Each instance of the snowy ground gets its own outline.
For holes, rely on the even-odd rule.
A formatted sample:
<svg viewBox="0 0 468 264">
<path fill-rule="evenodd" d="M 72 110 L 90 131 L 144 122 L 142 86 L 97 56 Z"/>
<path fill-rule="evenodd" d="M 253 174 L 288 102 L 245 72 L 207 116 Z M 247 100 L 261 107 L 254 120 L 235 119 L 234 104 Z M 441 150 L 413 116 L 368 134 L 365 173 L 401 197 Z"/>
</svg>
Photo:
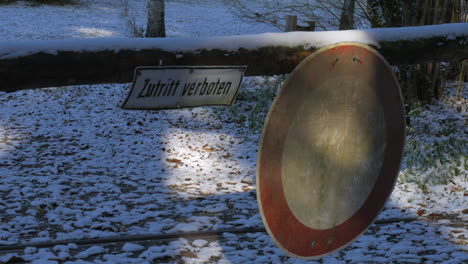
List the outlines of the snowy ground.
<svg viewBox="0 0 468 264">
<path fill-rule="evenodd" d="M 130 85 L 104 85 L 54 88 L 22 91 L 10 94 L 0 93 L 0 246 L 24 243 L 143 234 L 155 234 L 263 227 L 258 210 L 255 194 L 255 166 L 259 131 L 248 128 L 260 121 L 250 116 L 261 90 L 275 82 L 270 78 L 253 77 L 245 79 L 237 101 L 233 107 L 203 107 L 191 109 L 159 111 L 125 111 L 119 108 Z M 468 153 L 468 98 L 466 93 L 457 98 L 453 92 L 434 107 L 417 109 L 411 115 L 414 126 L 408 132 L 406 154 L 399 181 L 380 219 L 416 217 L 418 221 L 374 225 L 360 238 L 345 249 L 321 260 L 307 263 L 460 263 L 468 262 Z M 87 246 L 65 245 L 44 249 L 29 247 L 22 252 L 0 252 L 0 263 L 14 260 L 37 263 L 302 263 L 283 254 L 264 232 L 230 235 L 200 239 L 179 239 L 169 242 L 137 242 Z M 144 10 L 136 4 L 127 6 L 125 0 L 83 0 L 84 5 L 57 7 L 43 6 L 29 7 L 25 4 L 0 6 L 0 39 L 53 39 L 122 36 L 131 37 L 133 30 L 128 16 L 139 17 L 134 24 L 142 27 Z M 276 29 L 243 24 L 218 2 L 191 4 L 187 1 L 167 1 L 167 26 L 169 36 L 199 36 L 259 33 Z"/>
</svg>

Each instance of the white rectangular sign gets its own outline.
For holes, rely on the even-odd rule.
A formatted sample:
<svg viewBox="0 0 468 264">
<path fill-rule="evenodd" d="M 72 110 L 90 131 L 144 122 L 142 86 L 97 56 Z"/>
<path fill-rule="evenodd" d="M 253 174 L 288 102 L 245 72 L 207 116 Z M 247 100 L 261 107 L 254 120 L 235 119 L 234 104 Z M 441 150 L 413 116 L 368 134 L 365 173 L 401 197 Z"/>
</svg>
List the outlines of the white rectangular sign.
<svg viewBox="0 0 468 264">
<path fill-rule="evenodd" d="M 162 109 L 199 106 L 206 105 L 230 105 L 232 104 L 239 89 L 246 66 L 161 66 L 157 67 L 137 67 L 135 70 L 134 82 L 129 94 L 122 107 L 124 109 L 139 109 L 141 110 Z"/>
</svg>

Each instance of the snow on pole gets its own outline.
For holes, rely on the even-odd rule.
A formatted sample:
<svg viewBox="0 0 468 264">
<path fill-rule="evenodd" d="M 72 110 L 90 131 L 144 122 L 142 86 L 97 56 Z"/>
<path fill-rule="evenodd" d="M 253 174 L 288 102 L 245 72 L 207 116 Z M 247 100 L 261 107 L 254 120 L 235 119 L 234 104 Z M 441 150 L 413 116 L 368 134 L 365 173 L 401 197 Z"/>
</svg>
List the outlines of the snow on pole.
<svg viewBox="0 0 468 264">
<path fill-rule="evenodd" d="M 357 30 L 312 32 L 266 33 L 262 34 L 201 38 L 122 38 L 12 41 L 0 41 L 0 91 L 11 92 L 24 89 L 70 85 L 108 83 L 126 83 L 132 81 L 135 66 L 171 65 L 248 65 L 246 75 L 270 75 L 288 73 L 307 56 L 319 48 L 335 43 L 344 42 L 357 42 L 373 46 L 392 64 L 407 64 L 434 61 L 448 61 L 468 58 L 468 23 L 459 23 L 430 26 Z"/>
</svg>

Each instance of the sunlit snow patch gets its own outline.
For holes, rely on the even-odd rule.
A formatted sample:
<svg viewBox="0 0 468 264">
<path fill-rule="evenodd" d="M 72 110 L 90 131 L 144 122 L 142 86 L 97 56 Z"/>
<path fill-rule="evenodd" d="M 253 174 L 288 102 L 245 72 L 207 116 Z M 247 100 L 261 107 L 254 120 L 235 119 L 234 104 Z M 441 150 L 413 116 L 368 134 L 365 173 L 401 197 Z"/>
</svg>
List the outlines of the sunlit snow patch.
<svg viewBox="0 0 468 264">
<path fill-rule="evenodd" d="M 90 38 L 97 37 L 106 37 L 117 36 L 120 34 L 114 31 L 104 29 L 94 28 L 80 27 L 76 27 L 72 29 L 78 32 L 79 32 L 82 37 Z"/>
</svg>

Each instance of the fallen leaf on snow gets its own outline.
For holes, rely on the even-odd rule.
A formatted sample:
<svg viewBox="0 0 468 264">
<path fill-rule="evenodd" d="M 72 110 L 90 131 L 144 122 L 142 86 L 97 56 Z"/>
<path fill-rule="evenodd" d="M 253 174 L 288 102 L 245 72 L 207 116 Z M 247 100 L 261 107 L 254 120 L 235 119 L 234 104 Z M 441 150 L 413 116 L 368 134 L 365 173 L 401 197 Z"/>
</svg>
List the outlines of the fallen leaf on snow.
<svg viewBox="0 0 468 264">
<path fill-rule="evenodd" d="M 197 255 L 195 253 L 191 252 L 182 252 L 181 255 L 189 258 L 197 258 Z"/>
<path fill-rule="evenodd" d="M 166 161 L 171 163 L 182 164 L 181 160 L 179 159 L 174 158 L 172 159 L 166 159 Z"/>
<path fill-rule="evenodd" d="M 203 150 L 211 152 L 216 150 L 216 149 L 205 147 L 203 147 Z"/>
<path fill-rule="evenodd" d="M 228 154 L 222 156 L 222 158 L 228 159 L 228 158 L 232 157 L 232 154 L 228 153 Z"/>
<path fill-rule="evenodd" d="M 426 216 L 429 217 L 433 220 L 440 220 L 441 218 L 441 216 L 437 214 L 433 213 L 430 214 Z"/>
</svg>

